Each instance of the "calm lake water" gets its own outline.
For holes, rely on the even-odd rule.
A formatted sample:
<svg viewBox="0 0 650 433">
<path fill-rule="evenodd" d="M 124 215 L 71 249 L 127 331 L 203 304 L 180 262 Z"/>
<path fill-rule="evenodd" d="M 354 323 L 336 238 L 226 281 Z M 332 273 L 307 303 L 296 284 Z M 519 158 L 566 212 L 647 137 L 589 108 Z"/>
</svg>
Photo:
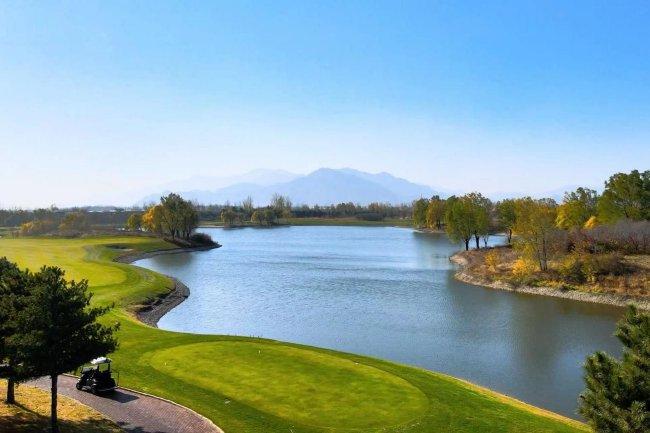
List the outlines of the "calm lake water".
<svg viewBox="0 0 650 433">
<path fill-rule="evenodd" d="M 548 297 L 505 292 L 468 285 L 453 279 L 454 267 L 447 258 L 460 247 L 449 242 L 444 235 L 425 234 L 401 228 L 349 227 L 281 227 L 270 229 L 202 229 L 224 246 L 212 251 L 160 256 L 136 262 L 141 266 L 177 277 L 191 288 L 189 299 L 162 318 L 158 326 L 165 329 L 190 332 L 258 336 L 331 348 L 378 357 L 442 372 L 474 382 L 539 406 L 576 418 L 577 395 L 583 389 L 581 365 L 586 355 L 598 349 L 619 355 L 620 348 L 612 334 L 623 309 Z M 501 238 L 492 238 L 492 242 L 502 242 Z"/>
</svg>

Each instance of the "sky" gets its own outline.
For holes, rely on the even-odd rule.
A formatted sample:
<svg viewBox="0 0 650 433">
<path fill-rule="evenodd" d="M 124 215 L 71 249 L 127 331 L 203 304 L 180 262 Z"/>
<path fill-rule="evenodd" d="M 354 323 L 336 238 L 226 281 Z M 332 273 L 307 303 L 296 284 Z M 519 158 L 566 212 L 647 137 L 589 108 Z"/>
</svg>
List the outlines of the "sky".
<svg viewBox="0 0 650 433">
<path fill-rule="evenodd" d="M 522 191 L 533 194 L 571 185 L 599 187 L 614 172 L 650 169 L 650 1 L 463 1 L 236 1 L 100 1 L 58 2 L 2 1 L 0 10 L 0 207 L 133 203 L 159 185 L 193 176 L 231 176 L 262 167 L 304 173 L 323 167 L 348 167 L 371 172 L 386 172 L 437 188 L 482 192 Z"/>
</svg>

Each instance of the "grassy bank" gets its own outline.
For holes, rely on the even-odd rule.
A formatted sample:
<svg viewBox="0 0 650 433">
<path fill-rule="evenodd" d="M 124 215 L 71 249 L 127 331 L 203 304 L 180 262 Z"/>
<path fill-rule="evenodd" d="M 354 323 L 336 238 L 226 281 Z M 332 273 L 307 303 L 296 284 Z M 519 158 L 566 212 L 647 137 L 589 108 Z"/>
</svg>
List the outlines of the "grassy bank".
<svg viewBox="0 0 650 433">
<path fill-rule="evenodd" d="M 240 337 L 183 334 L 147 327 L 134 319 L 132 312 L 136 306 L 171 289 L 171 281 L 164 276 L 130 265 L 112 262 L 119 255 L 134 251 L 150 251 L 174 246 L 151 238 L 122 237 L 118 238 L 58 239 L 0 239 L 0 253 L 33 270 L 44 264 L 56 264 L 64 268 L 71 279 L 87 278 L 96 295 L 94 302 L 104 304 L 115 302 L 116 307 L 105 320 L 121 322 L 119 350 L 113 356 L 123 385 L 172 399 L 205 415 L 229 433 L 272 432 L 315 433 L 408 432 L 569 432 L 588 431 L 584 425 L 444 375 L 367 357 L 277 341 Z"/>
<path fill-rule="evenodd" d="M 366 226 L 389 227 L 412 227 L 412 219 L 386 219 L 379 221 L 374 221 L 362 220 L 354 217 L 338 218 L 331 218 L 311 217 L 309 218 L 290 218 L 281 220 L 279 224 L 282 225 L 305 226 Z M 200 224 L 201 227 L 224 227 L 223 223 L 219 221 L 202 221 Z M 258 225 L 248 222 L 237 225 L 245 227 L 259 227 Z"/>
<path fill-rule="evenodd" d="M 34 387 L 21 385 L 16 388 L 16 405 L 7 405 L 4 401 L 0 402 L 0 431 L 4 433 L 28 433 L 48 431 L 50 420 L 50 393 Z M 58 413 L 61 433 L 119 433 L 124 431 L 117 425 L 89 407 L 79 403 L 65 396 L 59 396 Z M 4 389 L 6 381 L 0 379 L 0 387 Z"/>
</svg>

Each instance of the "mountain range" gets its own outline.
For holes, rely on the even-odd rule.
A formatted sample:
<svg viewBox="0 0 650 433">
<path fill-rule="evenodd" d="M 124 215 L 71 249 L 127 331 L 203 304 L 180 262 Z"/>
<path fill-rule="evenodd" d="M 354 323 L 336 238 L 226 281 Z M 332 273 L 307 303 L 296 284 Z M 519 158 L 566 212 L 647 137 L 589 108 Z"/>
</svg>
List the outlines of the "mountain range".
<svg viewBox="0 0 650 433">
<path fill-rule="evenodd" d="M 275 192 L 289 197 L 295 205 L 326 205 L 344 202 L 351 202 L 365 205 L 372 202 L 378 202 L 395 204 L 409 203 L 416 198 L 433 196 L 436 192 L 429 186 L 414 183 L 385 172 L 374 174 L 348 168 L 338 169 L 322 168 L 306 175 L 300 175 L 280 170 L 256 170 L 240 176 L 225 178 L 197 177 L 165 185 L 158 194 L 152 194 L 141 200 L 141 204 L 156 202 L 160 196 L 172 191 L 177 192 L 186 199 L 202 204 L 238 203 L 250 196 L 256 205 L 267 205 Z M 201 188 L 191 188 L 198 184 Z"/>
<path fill-rule="evenodd" d="M 238 203 L 250 196 L 257 207 L 268 204 L 273 194 L 278 193 L 289 197 L 295 205 L 327 205 L 348 202 L 365 205 L 374 202 L 397 204 L 408 203 L 421 197 L 430 197 L 437 194 L 444 198 L 454 194 L 463 194 L 464 192 L 432 187 L 411 182 L 384 172 L 373 174 L 349 168 L 336 169 L 322 168 L 305 175 L 293 173 L 283 170 L 258 169 L 236 176 L 223 177 L 197 176 L 165 184 L 153 190 L 158 192 L 148 195 L 136 204 L 143 205 L 157 202 L 161 196 L 175 191 L 185 198 L 201 204 L 213 204 Z M 504 198 L 520 197 L 531 195 L 536 198 L 549 197 L 561 202 L 564 192 L 575 190 L 578 185 L 568 185 L 540 193 L 529 194 L 519 191 L 485 193 L 493 202 Z"/>
</svg>

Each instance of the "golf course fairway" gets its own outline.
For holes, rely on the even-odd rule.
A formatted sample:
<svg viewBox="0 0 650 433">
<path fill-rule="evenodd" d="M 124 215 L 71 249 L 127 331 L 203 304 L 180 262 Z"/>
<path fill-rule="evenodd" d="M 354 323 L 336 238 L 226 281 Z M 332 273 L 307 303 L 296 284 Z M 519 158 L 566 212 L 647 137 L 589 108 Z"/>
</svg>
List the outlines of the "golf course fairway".
<svg viewBox="0 0 650 433">
<path fill-rule="evenodd" d="M 44 265 L 56 265 L 64 269 L 68 279 L 87 279 L 94 294 L 93 302 L 102 305 L 114 304 L 115 308 L 102 320 L 121 323 L 118 351 L 112 355 L 115 369 L 120 372 L 120 384 L 169 399 L 191 408 L 212 420 L 227 433 L 408 432 L 526 432 L 590 432 L 585 425 L 454 378 L 433 372 L 362 356 L 278 341 L 242 337 L 186 334 L 166 331 L 144 325 L 135 318 L 133 311 L 146 301 L 169 292 L 173 284 L 169 278 L 138 267 L 112 261 L 121 254 L 176 248 L 171 244 L 154 238 L 128 236 L 69 239 L 37 238 L 0 238 L 0 254 L 33 271 Z"/>
</svg>

